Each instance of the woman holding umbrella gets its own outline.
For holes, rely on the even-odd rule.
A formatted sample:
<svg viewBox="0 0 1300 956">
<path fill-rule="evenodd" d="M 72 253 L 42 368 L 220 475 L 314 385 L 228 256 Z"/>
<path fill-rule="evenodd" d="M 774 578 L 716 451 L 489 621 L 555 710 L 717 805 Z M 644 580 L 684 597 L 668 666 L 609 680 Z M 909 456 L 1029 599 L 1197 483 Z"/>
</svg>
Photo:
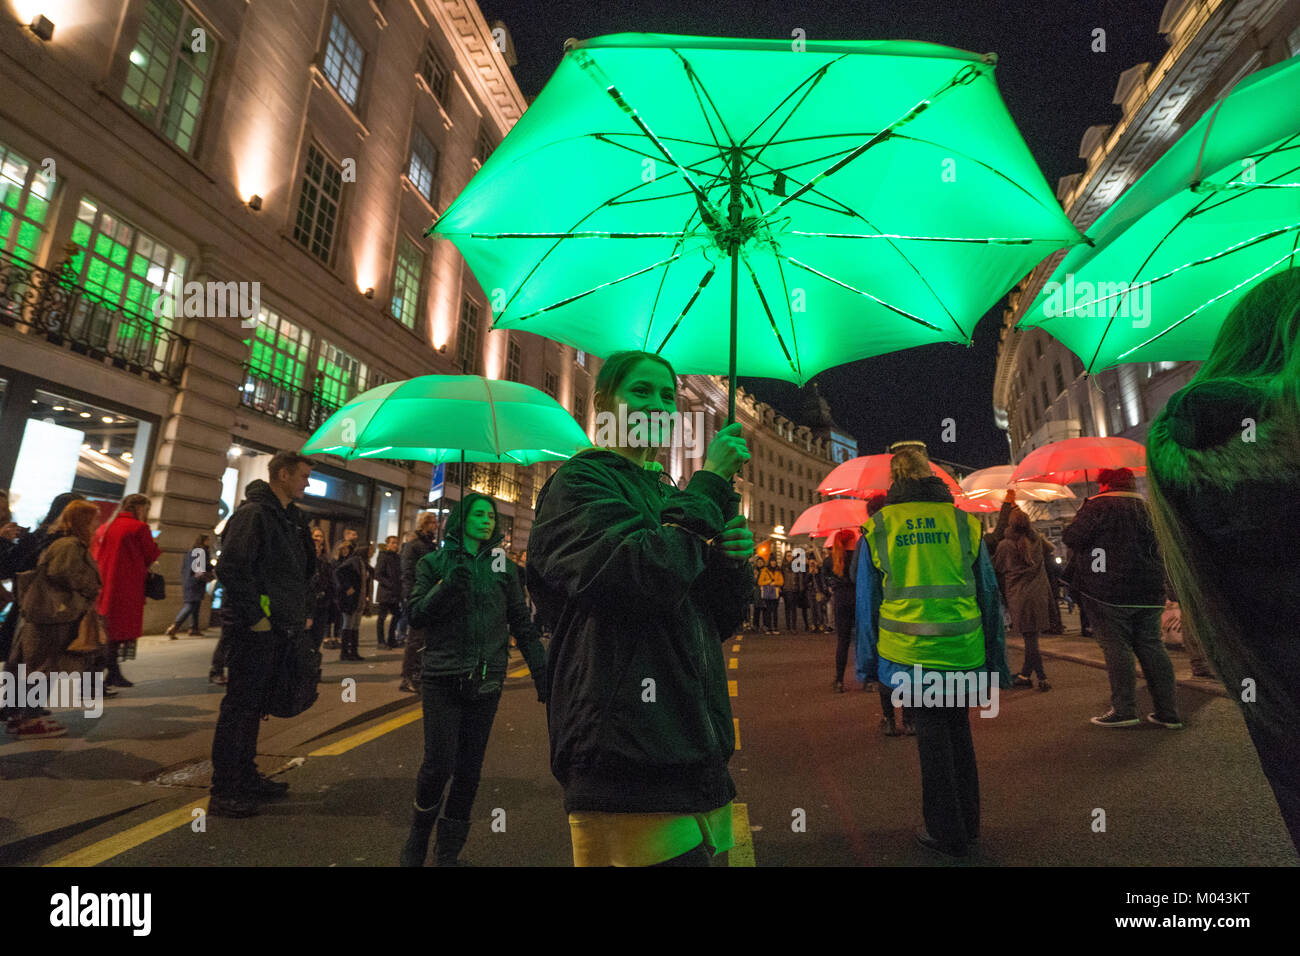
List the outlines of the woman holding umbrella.
<svg viewBox="0 0 1300 956">
<path fill-rule="evenodd" d="M 732 847 L 731 803 L 736 791 L 727 769 L 735 739 L 721 643 L 733 633 L 754 587 L 747 561 L 755 550 L 730 481 L 750 456 L 737 423 L 721 429 L 706 451 L 704 467 L 680 490 L 665 481 L 655 451 L 671 443 L 671 433 L 652 426 L 649 441 L 635 442 L 636 434 L 618 435 L 615 446 L 583 452 L 561 466 L 541 491 L 528 556 L 529 589 L 552 633 L 548 713 L 553 773 L 564 788 L 576 866 L 707 866 L 712 855 Z M 595 384 L 596 409 L 604 417 L 675 411 L 676 377 L 667 360 L 649 352 L 617 352 L 606 359 Z"/>
<path fill-rule="evenodd" d="M 418 776 L 412 829 L 400 857 L 401 866 L 422 867 L 436 820 L 435 858 L 437 866 L 455 866 L 465 843 L 485 753 L 507 670 L 510 636 L 514 636 L 534 678 L 540 701 L 545 699 L 546 654 L 530 615 L 517 565 L 505 558 L 495 502 L 484 494 L 470 493 L 454 506 L 449 517 L 444 546 L 423 556 L 417 565 L 409 609 L 411 626 L 423 629 L 426 635 L 422 679 L 425 752 Z"/>
</svg>

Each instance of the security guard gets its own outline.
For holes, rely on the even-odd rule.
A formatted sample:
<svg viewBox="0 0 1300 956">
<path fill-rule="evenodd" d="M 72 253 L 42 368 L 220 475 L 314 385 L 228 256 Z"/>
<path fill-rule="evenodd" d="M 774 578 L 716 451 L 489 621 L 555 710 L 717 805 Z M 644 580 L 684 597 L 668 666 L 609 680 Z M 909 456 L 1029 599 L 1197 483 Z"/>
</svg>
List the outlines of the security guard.
<svg viewBox="0 0 1300 956">
<path fill-rule="evenodd" d="M 995 575 L 983 544 L 978 519 L 957 509 L 945 484 L 935 473 L 922 448 L 906 445 L 891 458 L 891 486 L 883 506 L 863 528 L 869 562 L 861 561 L 858 581 L 860 661 L 859 670 L 894 688 L 895 703 L 903 703 L 915 727 L 921 764 L 924 828 L 916 834 L 922 846 L 953 856 L 963 856 L 979 831 L 979 787 L 968 713 L 969 706 L 996 707 L 995 695 L 1003 680 L 1010 682 L 1004 659 L 1002 623 Z"/>
</svg>

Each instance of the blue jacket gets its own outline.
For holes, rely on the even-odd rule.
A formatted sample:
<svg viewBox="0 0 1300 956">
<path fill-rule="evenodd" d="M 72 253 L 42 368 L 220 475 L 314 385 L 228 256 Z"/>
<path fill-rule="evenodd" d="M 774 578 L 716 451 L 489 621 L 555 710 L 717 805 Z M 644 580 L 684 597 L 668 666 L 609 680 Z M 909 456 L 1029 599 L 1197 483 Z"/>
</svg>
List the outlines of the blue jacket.
<svg viewBox="0 0 1300 956">
<path fill-rule="evenodd" d="M 864 537 L 855 556 L 856 570 L 856 625 L 855 652 L 857 676 L 861 682 L 881 680 L 888 687 L 893 674 L 900 671 L 912 674 L 912 668 L 879 658 L 877 651 L 880 606 L 883 600 L 883 576 L 870 557 L 867 543 Z M 976 568 L 976 597 L 981 613 L 986 659 L 984 669 L 998 673 L 1000 688 L 1011 687 L 1011 676 L 1005 658 L 1005 637 L 998 584 L 986 547 L 981 543 Z M 939 488 L 932 491 L 928 486 L 914 494 L 895 494 L 896 487 L 891 489 L 889 503 L 905 500 L 940 500 L 937 493 L 943 489 L 939 479 L 934 478 Z M 927 486 L 927 481 L 923 480 L 917 484 Z"/>
</svg>

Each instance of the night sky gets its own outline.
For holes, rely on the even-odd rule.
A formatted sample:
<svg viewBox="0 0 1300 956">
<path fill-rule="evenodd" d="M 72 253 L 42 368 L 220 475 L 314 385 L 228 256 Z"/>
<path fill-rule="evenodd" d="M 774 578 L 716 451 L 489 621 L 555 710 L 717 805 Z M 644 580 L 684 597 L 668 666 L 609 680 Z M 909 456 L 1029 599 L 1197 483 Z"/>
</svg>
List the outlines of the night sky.
<svg viewBox="0 0 1300 956">
<path fill-rule="evenodd" d="M 512 34 L 518 60 L 514 75 L 526 96 L 538 93 L 561 59 L 564 39 L 634 32 L 789 39 L 794 28 L 803 28 L 808 40 L 910 39 L 999 54 L 996 80 L 1009 109 L 1053 191 L 1059 177 L 1085 169 L 1077 148 L 1087 126 L 1117 122 L 1122 112 L 1111 101 L 1120 73 L 1139 62 L 1157 63 L 1168 46 L 1156 30 L 1166 0 L 1049 0 L 1045 2 L 991 2 L 987 0 L 907 0 L 885 4 L 879 0 L 822 0 L 812 3 L 777 0 L 585 0 L 480 0 L 486 19 L 503 19 Z M 1000 318 L 1005 302 L 1000 302 L 978 323 L 973 348 L 943 343 L 843 365 L 823 372 L 815 379 L 837 422 L 857 437 L 863 454 L 883 452 L 889 442 L 902 438 L 925 440 L 935 456 L 978 468 L 1008 462 L 1008 442 L 992 421 L 992 387 Z M 802 404 L 797 386 L 767 379 L 741 379 L 747 390 L 780 410 L 794 412 Z M 956 419 L 956 444 L 940 443 L 941 420 Z M 1106 52 L 1092 52 L 1093 29 L 1105 29 Z"/>
</svg>

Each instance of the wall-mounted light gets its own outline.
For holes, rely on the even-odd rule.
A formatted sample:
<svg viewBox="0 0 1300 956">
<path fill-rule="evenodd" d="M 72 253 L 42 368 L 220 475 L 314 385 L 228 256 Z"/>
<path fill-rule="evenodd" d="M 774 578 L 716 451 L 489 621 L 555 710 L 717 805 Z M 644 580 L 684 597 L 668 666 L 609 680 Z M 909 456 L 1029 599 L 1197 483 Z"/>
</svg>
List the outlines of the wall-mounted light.
<svg viewBox="0 0 1300 956">
<path fill-rule="evenodd" d="M 33 19 L 29 25 L 29 29 L 41 40 L 48 42 L 52 39 L 54 28 L 53 22 L 43 15 L 38 13 Z"/>
<path fill-rule="evenodd" d="M 447 345 L 444 343 L 443 345 L 439 346 L 438 351 L 441 354 L 445 354 L 447 351 Z"/>
<path fill-rule="evenodd" d="M 372 287 L 366 289 L 364 294 L 367 299 L 374 299 L 375 295 L 375 289 Z"/>
<path fill-rule="evenodd" d="M 250 209 L 254 211 L 260 211 L 262 207 L 262 198 L 259 194 L 254 194 L 248 200 L 247 204 Z"/>
</svg>

